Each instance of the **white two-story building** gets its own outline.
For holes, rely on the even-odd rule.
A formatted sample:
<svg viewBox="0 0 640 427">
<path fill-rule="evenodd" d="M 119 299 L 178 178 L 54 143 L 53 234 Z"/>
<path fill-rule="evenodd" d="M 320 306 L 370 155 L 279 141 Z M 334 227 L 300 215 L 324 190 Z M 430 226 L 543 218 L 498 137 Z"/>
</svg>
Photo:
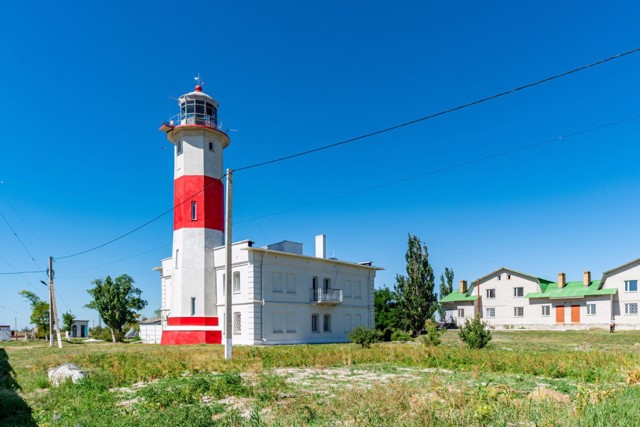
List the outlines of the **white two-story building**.
<svg viewBox="0 0 640 427">
<path fill-rule="evenodd" d="M 347 342 L 349 333 L 357 326 L 374 327 L 374 284 L 376 272 L 379 268 L 367 263 L 354 263 L 325 257 L 325 235 L 316 237 L 316 256 L 304 255 L 302 244 L 286 241 L 260 248 L 254 246 L 250 240 L 234 243 L 232 250 L 232 290 L 233 344 L 256 345 Z M 213 264 L 217 266 L 215 278 L 215 295 L 210 295 L 207 303 L 216 307 L 219 321 L 214 329 L 220 331 L 224 343 L 225 305 L 225 250 L 223 246 L 213 249 Z M 163 260 L 162 275 L 163 307 L 166 307 L 166 294 L 171 291 L 172 258 Z M 167 320 L 171 314 L 169 310 L 165 310 L 163 328 L 170 330 Z"/>
<path fill-rule="evenodd" d="M 500 269 L 478 279 L 467 288 L 466 281 L 461 281 L 460 289 L 441 299 L 447 318 L 460 325 L 477 314 L 493 328 L 565 329 L 608 328 L 614 323 L 617 328 L 628 329 L 640 328 L 638 282 L 640 278 L 640 258 L 605 272 L 600 280 L 593 280 L 589 271 L 584 272 L 582 281 L 566 281 L 565 273 L 559 273 L 557 283 L 538 277 L 529 275 L 505 268 Z"/>
</svg>

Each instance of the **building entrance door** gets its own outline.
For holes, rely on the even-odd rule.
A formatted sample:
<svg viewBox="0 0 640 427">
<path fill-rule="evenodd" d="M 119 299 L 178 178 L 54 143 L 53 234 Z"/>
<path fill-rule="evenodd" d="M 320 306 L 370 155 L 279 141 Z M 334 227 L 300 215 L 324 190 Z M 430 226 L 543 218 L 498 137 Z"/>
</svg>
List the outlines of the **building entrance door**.
<svg viewBox="0 0 640 427">
<path fill-rule="evenodd" d="M 556 323 L 564 323 L 565 319 L 565 309 L 564 305 L 559 305 L 557 306 L 556 307 Z"/>
<path fill-rule="evenodd" d="M 580 306 L 578 305 L 572 305 L 571 308 L 571 322 L 574 323 L 580 323 Z"/>
</svg>

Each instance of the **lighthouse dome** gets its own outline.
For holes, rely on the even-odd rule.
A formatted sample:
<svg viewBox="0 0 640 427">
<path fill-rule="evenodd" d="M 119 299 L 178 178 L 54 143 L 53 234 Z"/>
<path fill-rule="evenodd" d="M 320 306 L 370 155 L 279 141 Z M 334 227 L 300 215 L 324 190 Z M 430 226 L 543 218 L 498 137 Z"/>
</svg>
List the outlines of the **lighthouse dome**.
<svg viewBox="0 0 640 427">
<path fill-rule="evenodd" d="M 216 129 L 218 128 L 218 120 L 217 115 L 218 103 L 209 95 L 203 92 L 201 85 L 197 85 L 193 91 L 183 95 L 178 98 L 179 108 L 180 106 L 179 125 L 197 125 L 209 127 Z"/>
</svg>

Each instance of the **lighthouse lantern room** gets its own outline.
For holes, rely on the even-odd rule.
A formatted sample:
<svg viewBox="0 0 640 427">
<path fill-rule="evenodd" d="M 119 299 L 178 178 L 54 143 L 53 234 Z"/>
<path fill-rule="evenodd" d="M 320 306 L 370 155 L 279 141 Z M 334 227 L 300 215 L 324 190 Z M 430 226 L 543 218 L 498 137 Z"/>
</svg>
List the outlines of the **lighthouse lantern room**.
<svg viewBox="0 0 640 427">
<path fill-rule="evenodd" d="M 224 190 L 222 182 L 223 174 L 223 151 L 230 143 L 229 136 L 219 129 L 217 114 L 218 104 L 213 98 L 202 91 L 202 87 L 199 83 L 193 91 L 178 97 L 180 112 L 176 118 L 160 128 L 174 146 L 174 224 L 172 257 L 163 261 L 163 293 L 164 321 L 161 344 L 221 343 L 221 333 L 216 306 L 216 281 L 213 248 L 224 245 Z"/>
</svg>

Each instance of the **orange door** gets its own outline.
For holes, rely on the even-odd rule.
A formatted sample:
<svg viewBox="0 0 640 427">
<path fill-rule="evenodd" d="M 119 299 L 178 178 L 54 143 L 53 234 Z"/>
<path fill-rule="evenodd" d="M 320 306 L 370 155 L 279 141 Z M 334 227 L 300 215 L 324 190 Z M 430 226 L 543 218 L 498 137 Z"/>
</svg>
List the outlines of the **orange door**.
<svg viewBox="0 0 640 427">
<path fill-rule="evenodd" d="M 574 323 L 580 323 L 580 306 L 578 305 L 572 305 L 571 308 L 571 322 Z"/>
<path fill-rule="evenodd" d="M 556 322 L 559 323 L 564 323 L 565 308 L 564 305 L 559 305 L 557 306 L 556 307 Z"/>
</svg>

